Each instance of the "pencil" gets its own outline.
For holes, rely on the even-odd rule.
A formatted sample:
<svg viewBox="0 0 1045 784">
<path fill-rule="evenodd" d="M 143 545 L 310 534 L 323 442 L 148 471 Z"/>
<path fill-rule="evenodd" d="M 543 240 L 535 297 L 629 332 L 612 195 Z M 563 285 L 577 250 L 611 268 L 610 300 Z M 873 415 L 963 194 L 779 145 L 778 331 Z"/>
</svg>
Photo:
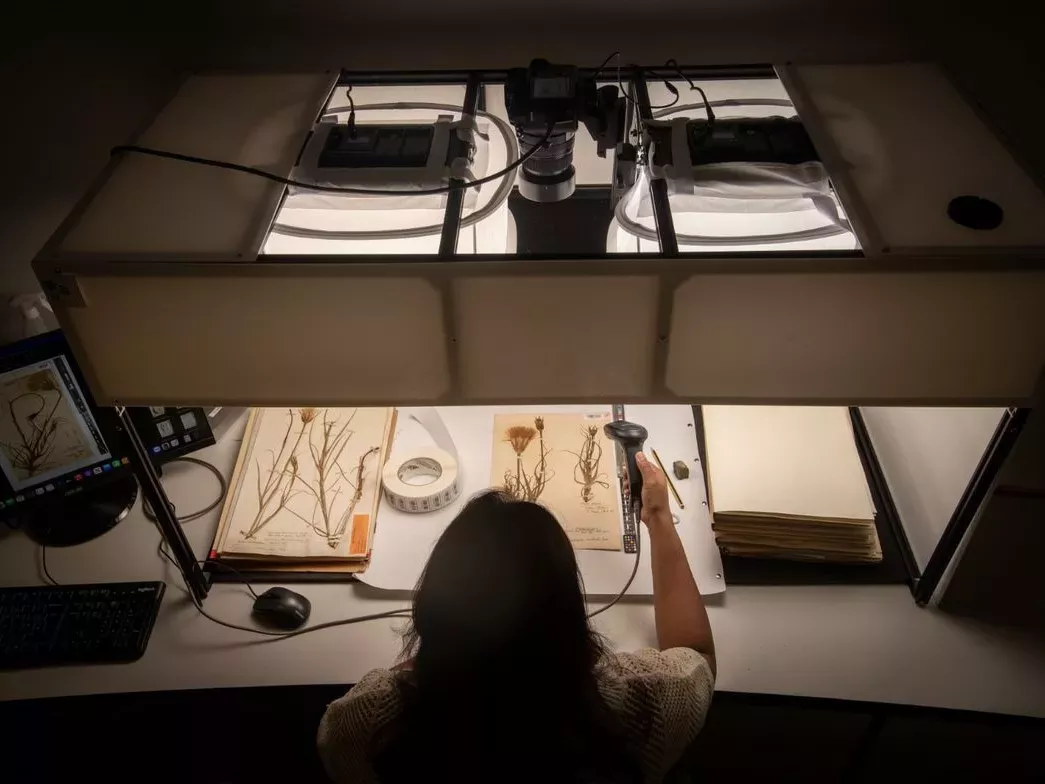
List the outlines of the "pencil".
<svg viewBox="0 0 1045 784">
<path fill-rule="evenodd" d="M 680 509 L 685 509 L 684 504 L 670 476 L 666 470 L 664 465 L 655 449 L 651 449 L 651 450 L 656 462 L 664 474 L 669 488 L 678 504 Z"/>
</svg>

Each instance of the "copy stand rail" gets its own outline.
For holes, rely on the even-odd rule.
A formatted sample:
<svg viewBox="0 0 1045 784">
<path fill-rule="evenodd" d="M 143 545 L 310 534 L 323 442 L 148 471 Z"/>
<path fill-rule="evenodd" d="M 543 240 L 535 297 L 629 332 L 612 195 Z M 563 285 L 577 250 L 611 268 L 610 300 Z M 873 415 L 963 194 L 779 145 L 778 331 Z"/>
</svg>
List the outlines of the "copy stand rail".
<svg viewBox="0 0 1045 784">
<path fill-rule="evenodd" d="M 134 457 L 131 467 L 140 485 L 144 497 L 154 512 L 157 525 L 175 560 L 194 601 L 201 604 L 209 592 L 209 579 L 199 565 L 182 527 L 175 514 L 173 505 L 165 493 L 159 476 L 125 406 L 117 405 L 115 409 L 122 428 L 130 444 Z"/>
</svg>

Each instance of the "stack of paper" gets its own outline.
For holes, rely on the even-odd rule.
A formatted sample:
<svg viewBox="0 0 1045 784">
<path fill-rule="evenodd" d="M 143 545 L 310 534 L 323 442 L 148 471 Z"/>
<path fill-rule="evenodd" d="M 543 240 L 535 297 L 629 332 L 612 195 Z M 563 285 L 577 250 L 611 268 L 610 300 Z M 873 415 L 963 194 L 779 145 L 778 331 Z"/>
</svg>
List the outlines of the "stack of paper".
<svg viewBox="0 0 1045 784">
<path fill-rule="evenodd" d="M 812 407 L 704 406 L 702 412 L 704 422 L 709 498 L 716 538 L 721 550 L 728 555 L 846 563 L 875 563 L 881 561 L 882 553 L 874 522 L 875 511 L 854 439 L 847 408 Z"/>
<path fill-rule="evenodd" d="M 394 434 L 395 408 L 260 408 L 252 410 L 210 557 L 243 571 L 274 571 L 330 573 L 359 573 L 367 568 L 380 496 L 380 474 Z"/>
</svg>

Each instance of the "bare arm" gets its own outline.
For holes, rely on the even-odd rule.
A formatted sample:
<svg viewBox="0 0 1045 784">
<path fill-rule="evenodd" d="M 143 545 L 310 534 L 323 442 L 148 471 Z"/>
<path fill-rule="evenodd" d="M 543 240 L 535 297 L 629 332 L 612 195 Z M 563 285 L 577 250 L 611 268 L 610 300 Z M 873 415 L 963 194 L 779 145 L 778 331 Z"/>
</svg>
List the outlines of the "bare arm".
<svg viewBox="0 0 1045 784">
<path fill-rule="evenodd" d="M 639 453 L 638 464 L 643 480 L 641 520 L 647 525 L 651 546 L 651 560 L 654 596 L 654 606 L 658 643 L 661 649 L 684 647 L 696 650 L 707 658 L 713 672 L 716 668 L 714 643 L 710 623 L 701 597 L 670 513 L 666 480 L 658 467 Z"/>
</svg>

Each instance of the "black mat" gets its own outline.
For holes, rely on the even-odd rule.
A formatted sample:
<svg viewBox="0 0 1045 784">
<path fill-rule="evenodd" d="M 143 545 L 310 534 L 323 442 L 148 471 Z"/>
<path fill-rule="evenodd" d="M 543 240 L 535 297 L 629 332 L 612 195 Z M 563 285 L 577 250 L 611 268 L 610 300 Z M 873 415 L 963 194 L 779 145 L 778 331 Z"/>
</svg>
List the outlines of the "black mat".
<svg viewBox="0 0 1045 784">
<path fill-rule="evenodd" d="M 917 574 L 915 563 L 900 521 L 882 474 L 858 409 L 850 408 L 857 445 L 876 511 L 875 520 L 883 557 L 879 564 L 831 564 L 751 558 L 722 555 L 723 573 L 727 585 L 823 585 L 846 584 L 912 584 Z M 708 481 L 704 424 L 700 406 L 692 406 L 701 466 L 707 492 Z"/>
</svg>

